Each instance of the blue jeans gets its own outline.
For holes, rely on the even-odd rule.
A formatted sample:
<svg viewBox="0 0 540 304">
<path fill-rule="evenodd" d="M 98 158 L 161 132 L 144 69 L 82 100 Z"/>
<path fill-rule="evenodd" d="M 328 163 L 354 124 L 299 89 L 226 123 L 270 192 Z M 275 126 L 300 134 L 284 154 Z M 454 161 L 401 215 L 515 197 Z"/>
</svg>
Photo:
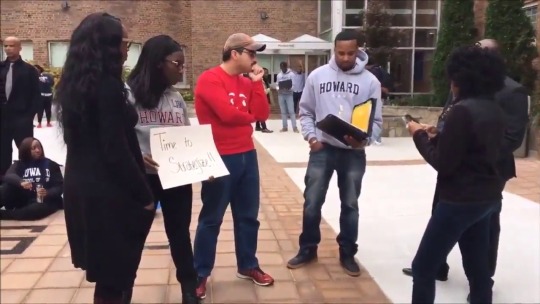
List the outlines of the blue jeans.
<svg viewBox="0 0 540 304">
<path fill-rule="evenodd" d="M 341 149 L 325 144 L 322 150 L 310 153 L 305 180 L 306 187 L 304 192 L 303 223 L 302 232 L 299 239 L 300 251 L 316 249 L 321 239 L 320 226 L 322 205 L 324 204 L 329 184 L 334 171 L 337 172 L 340 201 L 341 201 L 340 232 L 337 237 L 337 241 L 340 247 L 340 254 L 344 256 L 354 256 L 357 252 L 358 224 L 359 214 L 358 201 L 361 191 L 362 180 L 366 169 L 366 156 L 364 150 Z"/>
<path fill-rule="evenodd" d="M 288 127 L 287 118 L 287 116 L 290 116 L 292 127 L 293 128 L 297 128 L 296 120 L 296 116 L 294 107 L 294 103 L 293 94 L 278 94 L 278 99 L 281 113 L 283 129 Z"/>
<path fill-rule="evenodd" d="M 212 181 L 202 181 L 201 197 L 202 201 L 202 208 L 199 216 L 197 229 L 194 244 L 194 265 L 199 277 L 209 277 L 215 263 L 217 241 L 224 215 L 230 202 L 234 225 L 235 250 L 238 268 L 240 270 L 252 269 L 259 266 L 256 256 L 259 224 L 258 217 L 260 203 L 259 172 L 256 150 L 248 152 L 221 156 L 230 174 L 226 176 L 217 178 Z"/>
<path fill-rule="evenodd" d="M 492 289 L 493 283 L 489 266 L 490 246 L 490 221 L 493 214 L 501 209 L 501 200 L 469 203 L 456 203 L 440 200 L 435 209 L 427 226 L 412 264 L 413 282 L 412 303 L 434 303 L 435 295 L 435 279 L 439 269 L 454 246 L 459 241 L 465 273 L 469 281 L 470 291 L 470 303 L 492 303 Z"/>
</svg>

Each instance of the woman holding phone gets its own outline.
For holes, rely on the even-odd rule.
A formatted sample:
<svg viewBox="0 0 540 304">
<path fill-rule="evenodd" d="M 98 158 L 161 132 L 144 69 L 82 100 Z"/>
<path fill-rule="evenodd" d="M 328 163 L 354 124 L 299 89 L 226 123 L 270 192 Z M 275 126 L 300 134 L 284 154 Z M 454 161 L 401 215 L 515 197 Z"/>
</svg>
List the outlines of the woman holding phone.
<svg viewBox="0 0 540 304">
<path fill-rule="evenodd" d="M 412 265 L 413 286 L 412 303 L 433 303 L 435 298 L 435 282 L 439 269 L 458 240 L 463 259 L 463 264 L 470 286 L 470 303 L 491 303 L 493 282 L 488 266 L 489 246 L 489 224 L 491 215 L 501 208 L 501 195 L 503 182 L 497 171 L 497 160 L 505 132 L 505 116 L 502 110 L 494 100 L 494 95 L 504 86 L 505 72 L 503 59 L 495 52 L 477 47 L 462 47 L 455 50 L 449 57 L 446 69 L 455 101 L 444 117 L 444 128 L 431 140 L 425 126 L 409 120 L 408 127 L 418 150 L 423 157 L 438 173 L 437 178 L 438 202 L 426 228 Z"/>
</svg>

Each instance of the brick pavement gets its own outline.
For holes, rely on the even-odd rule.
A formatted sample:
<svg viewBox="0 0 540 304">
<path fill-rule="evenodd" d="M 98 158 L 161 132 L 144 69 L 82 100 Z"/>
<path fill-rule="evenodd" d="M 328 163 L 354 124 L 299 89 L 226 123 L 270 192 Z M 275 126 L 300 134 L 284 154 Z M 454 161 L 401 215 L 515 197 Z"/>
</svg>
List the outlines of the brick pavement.
<svg viewBox="0 0 540 304">
<path fill-rule="evenodd" d="M 277 282 L 271 287 L 256 287 L 250 282 L 235 278 L 234 238 L 231 213 L 227 212 L 219 239 L 216 267 L 210 280 L 206 303 L 390 303 L 387 298 L 365 269 L 360 277 L 353 279 L 344 273 L 339 265 L 337 246 L 335 240 L 336 235 L 326 221 L 321 224 L 322 240 L 319 250 L 319 262 L 300 269 L 290 270 L 286 268 L 286 261 L 296 253 L 298 248 L 297 241 L 301 226 L 303 195 L 282 168 L 263 148 L 258 146 L 261 180 L 261 199 L 259 243 L 258 255 L 262 269 L 273 275 Z M 0 298 L 2 303 L 92 303 L 92 285 L 84 280 L 84 273 L 73 268 L 70 257 L 63 214 L 58 213 L 42 221 L 21 223 L 2 221 L 2 241 Z M 133 299 L 133 303 L 180 303 L 180 288 L 175 279 L 174 268 L 167 245 L 167 239 L 164 231 L 162 217 L 158 215 L 149 235 L 137 279 Z M 201 206 L 197 185 L 193 213 L 192 234 L 196 226 L 197 215 Z M 20 254 L 4 254 L 16 245 L 32 241 L 31 245 Z M 37 228 L 7 229 L 9 227 L 26 225 L 41 226 Z"/>
<path fill-rule="evenodd" d="M 519 195 L 535 202 L 540 203 L 540 160 L 535 158 L 530 157 L 526 159 L 520 159 L 516 160 L 517 177 L 509 181 L 506 186 L 505 190 L 512 193 Z"/>
</svg>

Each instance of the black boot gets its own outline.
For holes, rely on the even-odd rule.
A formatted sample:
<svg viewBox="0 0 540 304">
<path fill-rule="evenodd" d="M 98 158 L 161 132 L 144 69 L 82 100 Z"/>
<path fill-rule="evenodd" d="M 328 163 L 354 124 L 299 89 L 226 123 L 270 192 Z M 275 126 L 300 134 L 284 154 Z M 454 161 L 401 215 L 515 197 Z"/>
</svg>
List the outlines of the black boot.
<svg viewBox="0 0 540 304">
<path fill-rule="evenodd" d="M 287 266 L 288 268 L 293 269 L 299 268 L 309 263 L 317 260 L 317 248 L 314 248 L 310 249 L 306 249 L 299 251 L 299 253 L 294 257 L 290 260 L 288 261 Z"/>
<path fill-rule="evenodd" d="M 436 276 L 436 280 L 441 281 L 447 281 L 448 279 L 448 272 L 439 271 L 439 272 Z M 407 275 L 412 277 L 413 276 L 412 272 L 412 268 L 403 268 L 402 270 L 403 274 Z"/>
<path fill-rule="evenodd" d="M 197 297 L 195 293 L 183 293 L 182 296 L 182 303 L 185 304 L 200 304 L 201 302 L 201 300 Z"/>
<path fill-rule="evenodd" d="M 361 273 L 360 268 L 354 257 L 355 256 L 340 256 L 340 263 L 346 273 L 351 276 L 355 277 L 360 276 Z"/>
<path fill-rule="evenodd" d="M 185 279 L 180 282 L 182 295 L 182 303 L 185 304 L 199 304 L 201 303 L 201 299 L 197 297 L 196 289 L 198 284 L 197 283 L 198 279 L 191 280 Z"/>
</svg>

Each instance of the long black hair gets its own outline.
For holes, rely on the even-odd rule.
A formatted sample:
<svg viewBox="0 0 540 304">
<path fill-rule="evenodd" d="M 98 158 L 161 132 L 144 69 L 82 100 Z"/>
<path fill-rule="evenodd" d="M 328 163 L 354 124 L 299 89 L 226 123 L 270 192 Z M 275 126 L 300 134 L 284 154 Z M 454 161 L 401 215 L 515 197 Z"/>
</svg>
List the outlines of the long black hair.
<svg viewBox="0 0 540 304">
<path fill-rule="evenodd" d="M 123 89 L 122 75 L 123 67 L 123 57 L 121 49 L 123 38 L 123 28 L 119 19 L 107 13 L 93 13 L 84 18 L 72 33 L 66 59 L 59 82 L 56 88 L 55 101 L 57 105 L 58 120 L 64 131 L 64 139 L 66 143 L 76 137 L 77 130 L 83 125 L 88 124 L 88 120 L 92 116 L 88 108 L 91 103 L 95 103 L 100 83 L 104 80 L 118 82 L 119 88 Z"/>
<path fill-rule="evenodd" d="M 165 77 L 161 68 L 167 56 L 178 51 L 183 51 L 183 47 L 171 37 L 167 35 L 159 35 L 153 37 L 148 40 L 144 44 L 136 65 L 128 77 L 127 82 L 130 87 L 135 99 L 136 104 L 146 109 L 153 109 L 157 107 L 161 97 L 164 92 L 170 85 Z"/>
<path fill-rule="evenodd" d="M 31 137 L 26 137 L 21 143 L 19 147 L 19 161 L 26 163 L 30 162 L 33 160 L 32 155 L 32 146 L 34 141 L 37 141 L 41 147 L 42 153 L 42 158 L 45 158 L 45 155 L 42 143 L 37 138 Z"/>
</svg>

